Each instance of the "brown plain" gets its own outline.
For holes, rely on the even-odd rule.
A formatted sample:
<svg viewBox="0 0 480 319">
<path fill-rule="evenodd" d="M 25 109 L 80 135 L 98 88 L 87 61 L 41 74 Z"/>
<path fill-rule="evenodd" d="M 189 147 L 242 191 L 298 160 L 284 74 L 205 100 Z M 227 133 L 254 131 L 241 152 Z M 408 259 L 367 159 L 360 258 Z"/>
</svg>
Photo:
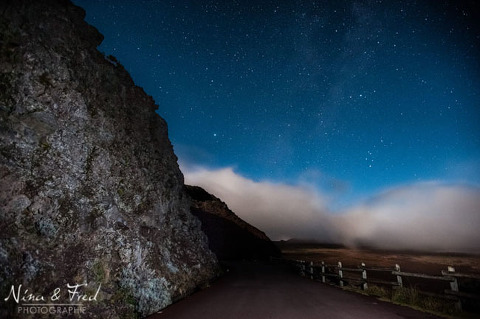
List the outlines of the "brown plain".
<svg viewBox="0 0 480 319">
<path fill-rule="evenodd" d="M 326 248 L 321 245 L 300 245 L 302 244 L 288 247 L 281 247 L 282 253 L 284 258 L 294 260 L 298 260 L 313 261 L 315 265 L 319 265 L 322 261 L 330 265 L 336 265 L 340 260 L 344 267 L 354 267 L 359 266 L 362 262 L 365 263 L 367 268 L 394 268 L 395 264 L 399 264 L 402 271 L 421 273 L 432 275 L 440 275 L 442 270 L 447 270 L 447 266 L 453 266 L 456 272 L 475 274 L 480 274 L 480 255 L 476 255 L 453 253 L 404 252 L 368 249 L 336 248 Z"/>
</svg>

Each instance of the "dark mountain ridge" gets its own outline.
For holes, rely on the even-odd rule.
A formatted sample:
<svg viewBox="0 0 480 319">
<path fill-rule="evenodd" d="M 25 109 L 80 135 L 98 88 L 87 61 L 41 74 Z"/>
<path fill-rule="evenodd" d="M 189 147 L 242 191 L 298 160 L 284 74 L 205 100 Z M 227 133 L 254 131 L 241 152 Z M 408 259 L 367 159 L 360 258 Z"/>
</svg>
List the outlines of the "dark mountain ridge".
<svg viewBox="0 0 480 319">
<path fill-rule="evenodd" d="M 197 186 L 193 186 L 185 185 L 187 194 L 192 198 L 191 212 L 199 218 L 202 224 L 202 229 L 206 234 L 209 240 L 209 247 L 217 256 L 218 260 L 245 259 L 264 259 L 272 256 L 279 257 L 280 253 L 277 248 L 264 233 L 253 226 L 244 221 L 228 208 L 228 206 L 218 198 Z"/>
</svg>

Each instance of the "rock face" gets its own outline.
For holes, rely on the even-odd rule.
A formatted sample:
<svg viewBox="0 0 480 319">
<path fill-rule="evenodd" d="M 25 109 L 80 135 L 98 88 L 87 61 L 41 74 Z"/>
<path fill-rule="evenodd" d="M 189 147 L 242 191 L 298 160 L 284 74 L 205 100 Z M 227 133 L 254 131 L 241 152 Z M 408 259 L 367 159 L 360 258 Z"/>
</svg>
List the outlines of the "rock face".
<svg viewBox="0 0 480 319">
<path fill-rule="evenodd" d="M 78 290 L 93 298 L 83 302 L 85 316 L 91 318 L 130 318 L 155 312 L 207 282 L 218 273 L 218 264 L 197 219 L 189 211 L 190 202 L 184 191 L 183 178 L 167 134 L 167 125 L 155 112 L 157 105 L 143 90 L 135 85 L 127 72 L 113 57 L 106 57 L 96 50 L 104 37 L 84 21 L 84 11 L 65 0 L 2 0 L 0 4 L 0 276 L 0 317 L 28 317 L 28 313 L 17 314 L 22 300 L 17 303 L 11 293 L 13 288 L 43 296 L 47 303 L 57 287 L 61 289 L 57 302 L 70 303 L 67 285 L 89 283 Z"/>
<path fill-rule="evenodd" d="M 271 256 L 280 257 L 280 252 L 276 247 L 264 233 L 241 219 L 229 209 L 227 205 L 218 198 L 199 187 L 186 185 L 186 189 L 192 200 L 191 212 L 202 221 L 202 229 L 208 236 L 210 249 L 214 252 L 220 260 L 243 259 L 264 259 Z"/>
</svg>

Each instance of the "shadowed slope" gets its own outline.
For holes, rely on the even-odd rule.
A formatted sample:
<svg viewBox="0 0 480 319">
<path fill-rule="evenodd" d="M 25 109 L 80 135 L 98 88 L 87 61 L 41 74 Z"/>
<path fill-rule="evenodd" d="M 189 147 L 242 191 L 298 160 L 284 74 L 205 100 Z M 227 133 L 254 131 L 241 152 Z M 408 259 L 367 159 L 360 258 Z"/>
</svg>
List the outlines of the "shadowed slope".
<svg viewBox="0 0 480 319">
<path fill-rule="evenodd" d="M 227 205 L 215 196 L 210 194 L 200 187 L 186 185 L 187 193 L 192 197 L 192 204 L 191 209 L 192 213 L 200 219 L 202 223 L 202 230 L 207 234 L 209 241 L 209 248 L 216 254 L 219 259 L 263 259 L 272 256 L 279 256 L 280 254 L 276 247 L 264 233 L 241 219 L 229 209 Z"/>
</svg>

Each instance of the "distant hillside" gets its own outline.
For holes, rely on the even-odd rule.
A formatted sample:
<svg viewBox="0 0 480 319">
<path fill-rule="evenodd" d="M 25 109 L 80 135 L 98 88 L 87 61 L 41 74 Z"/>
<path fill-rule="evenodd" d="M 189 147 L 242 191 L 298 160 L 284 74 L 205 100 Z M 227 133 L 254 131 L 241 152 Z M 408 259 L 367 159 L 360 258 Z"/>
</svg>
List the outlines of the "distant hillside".
<svg viewBox="0 0 480 319">
<path fill-rule="evenodd" d="M 219 260 L 244 259 L 263 259 L 272 256 L 280 256 L 280 252 L 276 247 L 264 233 L 253 226 L 244 221 L 228 208 L 226 204 L 216 197 L 200 187 L 185 185 L 186 191 L 192 199 L 191 213 L 200 219 L 202 225 L 202 229 L 207 235 L 209 242 L 209 247 L 217 256 Z"/>
<path fill-rule="evenodd" d="M 347 248 L 343 244 L 337 243 L 327 243 L 323 242 L 313 239 L 309 239 L 291 238 L 293 239 L 276 241 L 274 243 L 281 251 L 289 249 L 304 248 L 319 248 L 336 249 Z"/>
</svg>

